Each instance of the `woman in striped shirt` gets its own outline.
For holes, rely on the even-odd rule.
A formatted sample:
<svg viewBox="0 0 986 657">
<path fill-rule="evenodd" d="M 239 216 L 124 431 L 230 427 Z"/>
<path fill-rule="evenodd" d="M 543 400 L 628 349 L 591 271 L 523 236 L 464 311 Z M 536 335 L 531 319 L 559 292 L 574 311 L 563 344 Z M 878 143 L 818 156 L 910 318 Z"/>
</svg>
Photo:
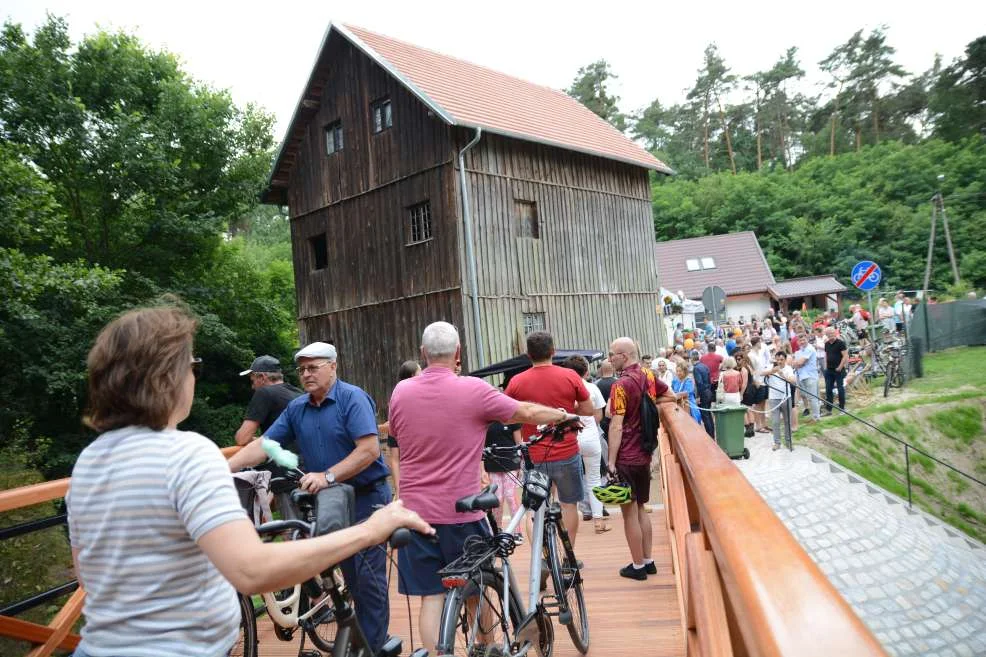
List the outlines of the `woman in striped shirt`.
<svg viewBox="0 0 986 657">
<path fill-rule="evenodd" d="M 245 593 L 278 590 L 304 580 L 364 548 L 381 543 L 400 525 L 430 533 L 430 527 L 398 501 L 379 511 L 364 524 L 314 539 L 263 544 L 239 503 L 227 464 L 217 446 L 204 436 L 175 428 L 188 416 L 194 395 L 196 359 L 191 352 L 197 321 L 174 306 L 133 310 L 112 321 L 99 335 L 88 356 L 89 412 L 86 423 L 101 433 L 78 457 L 66 499 L 73 557 L 80 583 L 88 591 L 83 612 L 87 618 L 75 656 L 179 657 L 188 655 L 225 656 L 236 640 L 240 621 L 235 589 Z"/>
</svg>

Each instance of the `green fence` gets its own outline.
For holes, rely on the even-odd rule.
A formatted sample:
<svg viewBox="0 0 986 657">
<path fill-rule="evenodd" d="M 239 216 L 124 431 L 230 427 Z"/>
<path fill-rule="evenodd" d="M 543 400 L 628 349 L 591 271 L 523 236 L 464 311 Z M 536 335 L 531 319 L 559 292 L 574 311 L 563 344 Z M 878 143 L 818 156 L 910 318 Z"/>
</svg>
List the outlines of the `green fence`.
<svg viewBox="0 0 986 657">
<path fill-rule="evenodd" d="M 921 340 L 925 351 L 933 352 L 957 346 L 986 345 L 986 300 L 961 300 L 952 302 L 918 306 L 908 329 L 911 338 Z"/>
</svg>

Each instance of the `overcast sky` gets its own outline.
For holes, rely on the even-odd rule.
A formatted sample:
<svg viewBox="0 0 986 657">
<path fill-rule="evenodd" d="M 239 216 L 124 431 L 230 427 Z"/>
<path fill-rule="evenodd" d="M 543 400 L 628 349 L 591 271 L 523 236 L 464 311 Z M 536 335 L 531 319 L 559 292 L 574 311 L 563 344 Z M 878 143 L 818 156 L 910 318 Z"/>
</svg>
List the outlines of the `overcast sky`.
<svg viewBox="0 0 986 657">
<path fill-rule="evenodd" d="M 986 34 L 986 2 L 943 0 L 922 5 L 896 0 L 835 0 L 814 3 L 788 2 L 553 2 L 502 0 L 481 3 L 374 0 L 256 2 L 103 0 L 2 0 L 0 14 L 31 29 L 44 20 L 45 11 L 67 18 L 74 39 L 103 27 L 134 32 L 154 48 L 166 48 L 180 57 L 193 77 L 230 90 L 237 103 L 255 102 L 276 115 L 276 137 L 279 141 L 310 72 L 319 44 L 330 20 L 353 24 L 548 86 L 566 88 L 581 66 L 604 57 L 620 77 L 614 88 L 624 111 L 635 111 L 657 98 L 666 105 L 681 101 L 694 80 L 706 44 L 715 41 L 728 66 L 740 76 L 769 68 L 789 46 L 798 46 L 802 67 L 812 76 L 805 89 L 812 92 L 820 81 L 816 63 L 858 30 L 888 25 L 888 42 L 897 49 L 897 62 L 913 73 L 929 69 L 937 52 L 944 56 L 946 63 L 961 55 L 967 42 Z"/>
</svg>

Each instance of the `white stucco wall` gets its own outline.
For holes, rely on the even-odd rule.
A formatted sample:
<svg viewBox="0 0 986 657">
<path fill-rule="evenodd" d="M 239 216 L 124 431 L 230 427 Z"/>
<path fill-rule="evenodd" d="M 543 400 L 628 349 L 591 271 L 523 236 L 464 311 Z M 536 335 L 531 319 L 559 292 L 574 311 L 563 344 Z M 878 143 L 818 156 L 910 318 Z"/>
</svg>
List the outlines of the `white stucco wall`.
<svg viewBox="0 0 986 657">
<path fill-rule="evenodd" d="M 763 318 L 767 312 L 770 306 L 769 297 L 766 293 L 761 295 L 744 295 L 740 297 L 727 297 L 726 302 L 726 317 L 736 321 L 742 316 L 748 322 L 754 313 L 759 318 Z"/>
</svg>

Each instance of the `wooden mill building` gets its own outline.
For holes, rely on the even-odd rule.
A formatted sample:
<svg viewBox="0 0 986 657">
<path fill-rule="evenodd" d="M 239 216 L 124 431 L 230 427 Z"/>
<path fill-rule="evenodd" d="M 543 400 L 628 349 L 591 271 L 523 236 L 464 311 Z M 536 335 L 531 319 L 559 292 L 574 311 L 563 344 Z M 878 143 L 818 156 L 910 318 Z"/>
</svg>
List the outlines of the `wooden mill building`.
<svg viewBox="0 0 986 657">
<path fill-rule="evenodd" d="M 558 347 L 605 349 L 612 338 L 629 333 L 648 351 L 660 345 L 659 298 L 649 180 L 650 170 L 668 174 L 671 169 L 566 94 L 355 27 L 330 24 L 276 159 L 264 201 L 289 207 L 301 341 L 331 340 L 339 347 L 341 376 L 367 389 L 380 404 L 385 401 L 401 361 L 418 356 L 421 333 L 426 324 L 443 318 L 461 329 L 465 371 L 522 353 L 525 333 L 543 328 L 554 333 Z"/>
</svg>

